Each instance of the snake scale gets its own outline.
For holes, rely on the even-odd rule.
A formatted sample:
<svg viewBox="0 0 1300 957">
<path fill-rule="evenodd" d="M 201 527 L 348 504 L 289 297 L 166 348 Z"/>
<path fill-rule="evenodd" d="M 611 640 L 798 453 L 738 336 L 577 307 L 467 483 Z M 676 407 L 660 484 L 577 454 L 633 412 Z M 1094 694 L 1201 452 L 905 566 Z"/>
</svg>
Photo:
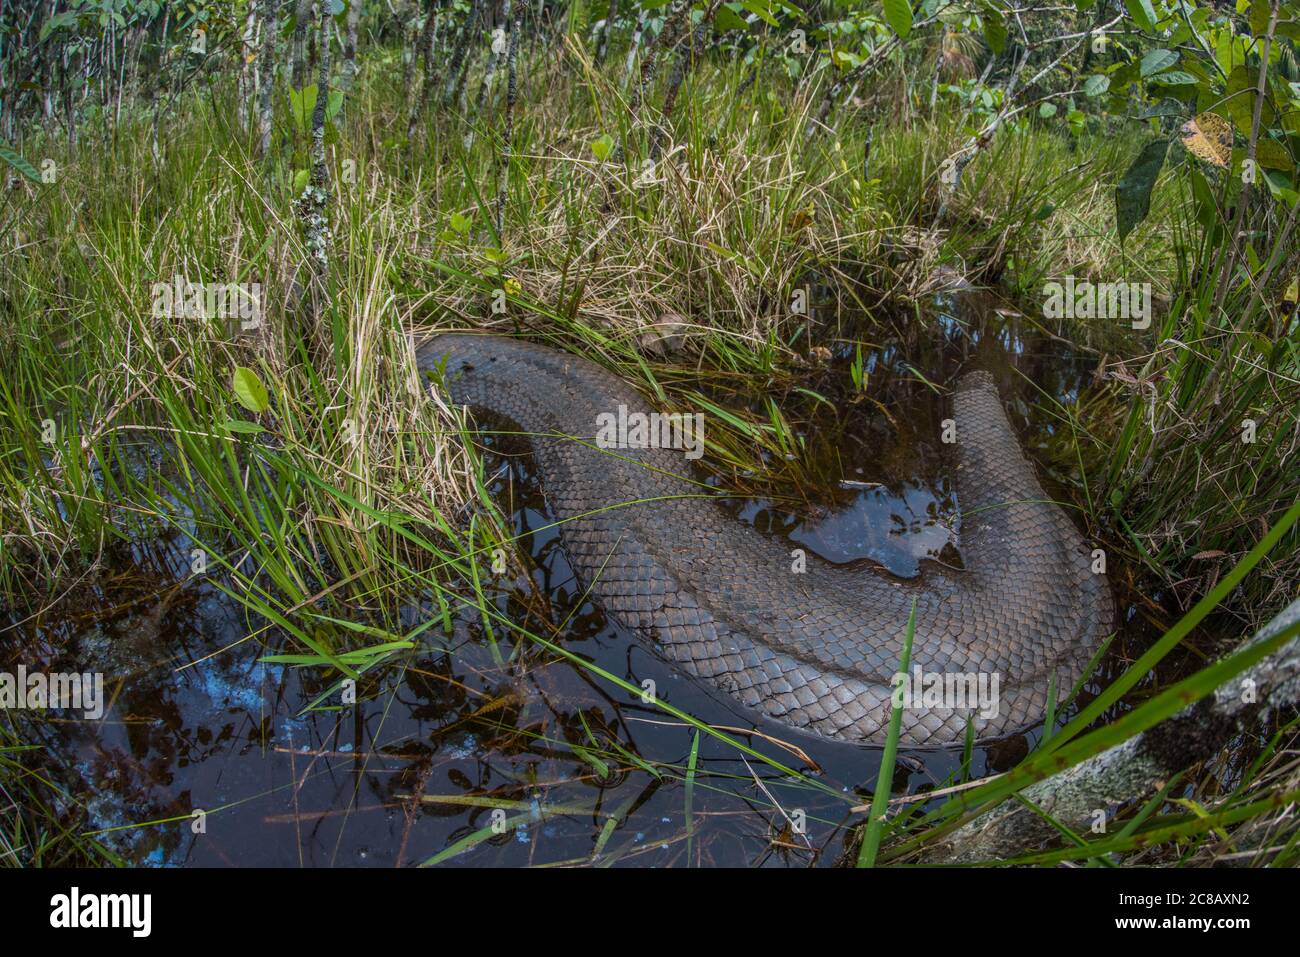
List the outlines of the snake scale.
<svg viewBox="0 0 1300 957">
<path fill-rule="evenodd" d="M 702 495 L 679 448 L 596 448 L 597 416 L 618 409 L 653 411 L 632 386 L 590 361 L 522 340 L 447 333 L 424 342 L 416 352 L 421 371 L 443 367 L 442 386 L 452 402 L 497 414 L 530 435 L 531 450 L 572 566 L 599 605 L 619 624 L 655 641 L 667 659 L 776 721 L 828 739 L 859 744 L 884 743 L 910 608 L 917 603 L 910 674 L 997 676 L 996 714 L 991 707 L 942 707 L 953 699 L 904 699 L 900 744 L 910 747 L 936 747 L 962 743 L 970 720 L 980 741 L 1021 731 L 1045 716 L 1054 675 L 1057 701 L 1070 692 L 1113 623 L 1113 599 L 1104 577 L 1093 573 L 1088 549 L 1075 527 L 1043 491 L 1007 420 L 993 378 L 984 370 L 965 374 L 952 392 L 963 570 L 928 563 L 917 578 L 903 579 L 864 564 L 835 565 L 808 554 L 803 574 L 795 573 L 789 545 L 745 526 Z"/>
</svg>

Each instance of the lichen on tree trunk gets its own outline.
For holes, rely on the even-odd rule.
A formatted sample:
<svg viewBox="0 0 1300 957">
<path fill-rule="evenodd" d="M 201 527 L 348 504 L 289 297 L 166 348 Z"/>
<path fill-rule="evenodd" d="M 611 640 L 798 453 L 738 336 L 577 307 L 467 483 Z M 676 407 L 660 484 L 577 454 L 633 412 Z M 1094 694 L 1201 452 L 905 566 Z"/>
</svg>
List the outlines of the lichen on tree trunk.
<svg viewBox="0 0 1300 957">
<path fill-rule="evenodd" d="M 256 152 L 259 157 L 264 157 L 269 153 L 272 128 L 272 91 L 274 80 L 276 38 L 280 0 L 263 0 L 264 8 L 262 30 L 262 45 L 258 67 L 258 136 Z"/>
<path fill-rule="evenodd" d="M 314 312 L 323 300 L 325 283 L 328 274 L 331 233 L 328 208 L 331 199 L 328 167 L 326 161 L 325 138 L 326 108 L 329 97 L 330 63 L 328 29 L 329 17 L 322 3 L 318 26 L 319 74 L 316 100 L 311 122 L 311 169 L 310 180 L 302 195 L 296 202 L 296 212 L 303 226 L 307 252 L 307 262 Z"/>
</svg>

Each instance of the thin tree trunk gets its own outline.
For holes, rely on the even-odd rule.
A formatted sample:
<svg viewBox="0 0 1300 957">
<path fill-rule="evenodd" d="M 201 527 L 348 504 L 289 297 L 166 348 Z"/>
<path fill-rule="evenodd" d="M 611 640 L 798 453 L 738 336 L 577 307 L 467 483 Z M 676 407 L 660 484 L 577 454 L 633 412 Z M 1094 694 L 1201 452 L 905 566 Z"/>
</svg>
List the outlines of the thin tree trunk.
<svg viewBox="0 0 1300 957">
<path fill-rule="evenodd" d="M 457 90 L 457 83 L 460 77 L 460 68 L 466 57 L 467 51 L 478 13 L 478 4 L 474 3 L 468 13 L 457 38 L 444 87 L 442 101 L 444 106 L 449 106 L 452 102 Z"/>
<path fill-rule="evenodd" d="M 326 30 L 308 30 L 306 37 L 306 47 L 307 51 L 306 60 L 307 75 L 309 76 L 318 70 L 320 59 L 328 56 L 328 51 L 322 52 L 321 47 L 329 44 L 329 22 L 327 17 Z M 323 5 L 324 0 L 318 0 L 318 5 Z"/>
<path fill-rule="evenodd" d="M 683 23 L 690 11 L 690 4 L 684 0 L 673 0 L 673 4 L 668 13 L 661 31 L 648 47 L 642 60 L 638 84 L 633 91 L 630 106 L 634 119 L 638 118 L 642 102 L 652 89 L 656 77 L 660 50 L 669 54 L 675 45 Z"/>
<path fill-rule="evenodd" d="M 346 20 L 346 30 L 343 54 L 343 63 L 341 79 L 341 88 L 346 91 L 352 88 L 358 71 L 357 58 L 359 28 L 363 5 L 363 0 L 350 0 Z"/>
<path fill-rule="evenodd" d="M 412 67 L 417 56 L 423 56 L 423 68 L 421 89 L 415 102 L 412 106 L 408 121 L 407 138 L 408 143 L 413 143 L 419 121 L 426 111 L 434 81 L 435 52 L 433 39 L 436 19 L 435 14 L 436 10 L 434 0 L 427 2 L 427 16 L 420 36 L 419 48 L 412 53 Z"/>
<path fill-rule="evenodd" d="M 599 64 L 604 62 L 608 53 L 609 43 L 614 21 L 618 11 L 618 0 L 610 0 L 606 17 L 595 61 Z"/>
<path fill-rule="evenodd" d="M 249 0 L 243 33 L 241 39 L 241 65 L 239 79 L 240 102 L 243 109 L 246 131 L 255 128 L 257 113 L 257 33 L 259 6 L 266 0 Z"/>
<path fill-rule="evenodd" d="M 418 27 L 412 23 L 410 30 L 405 32 L 403 40 L 405 48 L 409 48 L 409 57 L 405 60 L 403 72 L 402 90 L 404 107 L 409 105 L 409 94 L 414 83 L 416 67 L 420 59 L 423 42 L 427 37 L 430 45 L 433 41 L 429 20 L 434 14 L 434 9 L 431 2 L 423 25 Z"/>
<path fill-rule="evenodd" d="M 477 111 L 481 114 L 485 107 L 501 52 L 499 40 L 503 42 L 505 38 L 497 34 L 498 28 L 504 34 L 505 19 L 509 12 L 503 14 L 502 27 L 493 29 L 490 44 L 489 56 L 481 82 L 476 102 Z M 504 0 L 507 4 L 509 0 Z"/>
<path fill-rule="evenodd" d="M 303 224 L 307 249 L 313 313 L 318 315 L 325 298 L 331 236 L 328 211 L 330 199 L 330 186 L 325 147 L 325 113 L 329 95 L 329 40 L 327 31 L 330 18 L 325 4 L 321 3 L 318 27 L 319 70 L 316 100 L 311 122 L 311 175 L 309 184 L 297 204 L 297 212 Z"/>
<path fill-rule="evenodd" d="M 272 126 L 272 91 L 274 80 L 276 37 L 280 0 L 263 0 L 262 47 L 259 64 L 258 77 L 258 138 L 256 156 L 266 157 L 270 149 Z"/>
<path fill-rule="evenodd" d="M 312 0 L 297 0 L 295 11 L 295 23 L 293 37 L 292 85 L 295 90 L 300 90 L 304 87 L 306 76 L 306 69 L 305 65 L 307 24 Z"/>
<path fill-rule="evenodd" d="M 637 57 L 640 52 L 641 43 L 644 32 L 647 17 L 647 13 L 644 9 L 639 13 L 637 22 L 626 59 L 622 88 L 626 90 L 629 82 L 634 73 Z"/>
<path fill-rule="evenodd" d="M 466 111 L 468 103 L 468 79 L 480 52 L 481 44 L 470 43 L 466 56 L 462 62 L 457 79 L 454 94 L 454 99 L 463 115 Z"/>
<path fill-rule="evenodd" d="M 504 213 L 509 181 L 509 169 L 512 153 L 513 111 L 517 95 L 517 78 L 516 71 L 519 35 L 522 28 L 522 11 L 525 0 L 517 0 L 513 21 L 510 26 L 507 55 L 507 95 L 503 126 L 501 161 L 498 173 L 497 204 L 497 234 L 504 246 Z M 503 0 L 503 18 L 509 22 L 511 13 L 511 0 Z"/>
<path fill-rule="evenodd" d="M 682 83 L 694 63 L 696 58 L 703 50 L 708 21 L 707 17 L 702 19 L 693 32 L 689 42 L 679 53 L 669 78 L 662 110 L 662 121 L 656 124 L 652 133 L 649 149 L 649 159 L 657 161 L 667 131 L 666 127 L 672 116 Z"/>
<path fill-rule="evenodd" d="M 933 115 L 936 104 L 941 71 L 945 60 L 945 54 L 942 45 L 937 56 L 935 65 L 931 81 L 931 86 L 928 104 L 928 112 Z"/>
</svg>

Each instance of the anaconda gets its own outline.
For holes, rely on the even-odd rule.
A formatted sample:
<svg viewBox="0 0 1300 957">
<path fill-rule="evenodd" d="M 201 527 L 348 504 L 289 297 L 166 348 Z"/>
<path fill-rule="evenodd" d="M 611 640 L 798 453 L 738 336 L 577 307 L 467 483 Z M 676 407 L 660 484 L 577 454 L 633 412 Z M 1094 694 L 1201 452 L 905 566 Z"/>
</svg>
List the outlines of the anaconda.
<svg viewBox="0 0 1300 957">
<path fill-rule="evenodd" d="M 799 574 L 788 545 L 742 524 L 703 494 L 681 451 L 668 448 L 601 448 L 593 440 L 601 413 L 654 411 L 633 387 L 593 362 L 543 346 L 503 337 L 447 333 L 430 339 L 416 351 L 421 370 L 438 369 L 451 402 L 498 414 L 528 435 L 547 501 L 554 512 L 570 562 L 609 617 L 656 643 L 668 660 L 776 721 L 833 740 L 864 744 L 884 743 L 909 614 L 916 602 L 910 674 L 919 667 L 924 685 L 971 689 L 982 674 L 997 691 L 995 707 L 944 697 L 939 707 L 922 696 L 904 700 L 900 743 L 911 748 L 960 744 L 971 721 L 978 740 L 1021 731 L 1044 717 L 1052 685 L 1057 702 L 1075 685 L 1113 621 L 1113 599 L 1104 575 L 1094 574 L 1089 548 L 1062 509 L 1044 493 L 1010 426 L 994 381 L 986 371 L 970 371 L 957 381 L 951 398 L 955 437 L 954 477 L 960 511 L 961 570 L 926 561 L 921 575 L 905 580 L 873 567 L 835 565 L 809 554 Z"/>
</svg>

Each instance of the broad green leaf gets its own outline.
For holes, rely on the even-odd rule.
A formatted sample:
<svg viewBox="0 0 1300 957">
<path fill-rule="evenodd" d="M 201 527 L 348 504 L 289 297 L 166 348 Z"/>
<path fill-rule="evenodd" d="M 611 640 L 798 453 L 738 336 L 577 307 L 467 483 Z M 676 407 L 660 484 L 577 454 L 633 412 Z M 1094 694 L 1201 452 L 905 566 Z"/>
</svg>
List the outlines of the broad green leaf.
<svg viewBox="0 0 1300 957">
<path fill-rule="evenodd" d="M 1140 75 L 1144 78 L 1160 73 L 1176 64 L 1179 58 L 1177 53 L 1166 49 L 1154 49 L 1143 56 L 1140 66 Z"/>
<path fill-rule="evenodd" d="M 1294 168 L 1294 163 L 1285 146 L 1281 143 L 1261 136 L 1256 145 L 1256 159 L 1261 167 L 1289 172 Z"/>
<path fill-rule="evenodd" d="M 1110 78 L 1103 74 L 1094 74 L 1088 78 L 1084 85 L 1084 93 L 1090 97 L 1096 97 L 1106 93 L 1110 86 Z"/>
<path fill-rule="evenodd" d="M 300 132 L 305 132 L 309 129 L 311 116 L 315 108 L 317 96 L 317 87 L 314 83 L 299 90 L 290 89 L 289 94 L 292 115 L 296 125 Z"/>
<path fill-rule="evenodd" d="M 1049 119 L 1055 116 L 1057 112 L 1057 108 L 1055 104 L 1049 103 L 1042 103 L 1039 108 L 1039 117 L 1045 119 Z"/>
<path fill-rule="evenodd" d="M 1249 23 L 1252 35 L 1256 37 L 1263 37 L 1267 32 L 1271 14 L 1271 5 L 1269 0 L 1253 0 L 1250 6 L 1249 17 Z"/>
<path fill-rule="evenodd" d="M 996 55 L 1000 55 L 1005 48 L 1008 33 L 1004 20 L 998 11 L 991 9 L 987 9 L 982 14 L 984 38 L 991 51 Z"/>
<path fill-rule="evenodd" d="M 1227 86 L 1227 97 L 1223 103 L 1223 107 L 1236 126 L 1244 134 L 1248 136 L 1252 128 L 1255 103 L 1257 98 L 1256 87 L 1258 80 L 1258 67 L 1243 65 L 1235 68 L 1229 76 Z M 1271 100 L 1270 92 L 1267 88 L 1261 113 L 1262 129 L 1275 125 L 1277 115 Z"/>
<path fill-rule="evenodd" d="M 741 14 L 743 7 L 738 3 L 728 3 L 719 7 L 715 15 L 715 26 L 719 32 L 726 32 L 736 30 L 744 30 L 748 29 L 748 23 Z"/>
<path fill-rule="evenodd" d="M 325 115 L 326 120 L 332 120 L 336 117 L 342 106 L 344 97 L 344 93 L 340 90 L 334 90 L 329 93 L 327 101 Z"/>
<path fill-rule="evenodd" d="M 1204 176 L 1198 168 L 1192 167 L 1190 171 L 1190 179 L 1197 220 L 1207 230 L 1217 229 L 1221 224 L 1222 220 L 1213 194 Z"/>
<path fill-rule="evenodd" d="M 0 159 L 27 178 L 32 181 L 38 183 L 42 182 L 41 178 L 34 166 L 7 145 L 0 143 Z"/>
<path fill-rule="evenodd" d="M 913 23 L 913 15 L 910 0 L 883 0 L 883 4 L 885 16 L 891 27 L 900 38 L 906 40 L 910 34 Z"/>
<path fill-rule="evenodd" d="M 614 139 L 610 134 L 606 133 L 591 142 L 590 147 L 593 154 L 601 162 L 605 161 L 612 151 L 614 146 Z"/>
<path fill-rule="evenodd" d="M 229 432 L 239 434 L 256 434 L 266 431 L 261 425 L 244 420 L 234 419 L 227 419 L 223 424 L 223 428 Z"/>
<path fill-rule="evenodd" d="M 1156 24 L 1156 15 L 1150 0 L 1126 0 L 1126 7 L 1130 15 L 1141 30 L 1148 32 L 1153 32 Z"/>
<path fill-rule="evenodd" d="M 1116 190 L 1116 213 L 1118 233 L 1121 241 L 1144 219 L 1149 211 L 1151 192 L 1163 166 L 1169 143 L 1168 139 L 1160 139 L 1147 144 L 1121 179 Z"/>
<path fill-rule="evenodd" d="M 43 24 L 39 34 L 39 42 L 43 42 L 54 30 L 76 23 L 78 15 L 78 11 L 66 11 L 50 18 Z"/>
<path fill-rule="evenodd" d="M 1149 83 L 1155 85 L 1169 86 L 1182 85 L 1191 85 L 1196 83 L 1196 78 L 1187 72 L 1179 71 L 1166 72 L 1150 77 Z"/>
<path fill-rule="evenodd" d="M 233 390 L 236 398 L 243 407 L 257 415 L 263 412 L 269 407 L 269 397 L 267 391 L 254 371 L 246 367 L 236 367 L 233 377 Z"/>
<path fill-rule="evenodd" d="M 847 50 L 837 48 L 832 52 L 831 57 L 836 67 L 843 70 L 853 69 L 862 63 L 862 58 Z"/>
<path fill-rule="evenodd" d="M 463 215 L 454 211 L 450 218 L 451 227 L 458 234 L 464 235 L 469 232 L 471 225 L 471 221 Z"/>
<path fill-rule="evenodd" d="M 742 0 L 740 5 L 746 10 L 756 15 L 771 27 L 780 27 L 779 22 L 771 11 L 769 3 L 764 0 Z"/>
</svg>

